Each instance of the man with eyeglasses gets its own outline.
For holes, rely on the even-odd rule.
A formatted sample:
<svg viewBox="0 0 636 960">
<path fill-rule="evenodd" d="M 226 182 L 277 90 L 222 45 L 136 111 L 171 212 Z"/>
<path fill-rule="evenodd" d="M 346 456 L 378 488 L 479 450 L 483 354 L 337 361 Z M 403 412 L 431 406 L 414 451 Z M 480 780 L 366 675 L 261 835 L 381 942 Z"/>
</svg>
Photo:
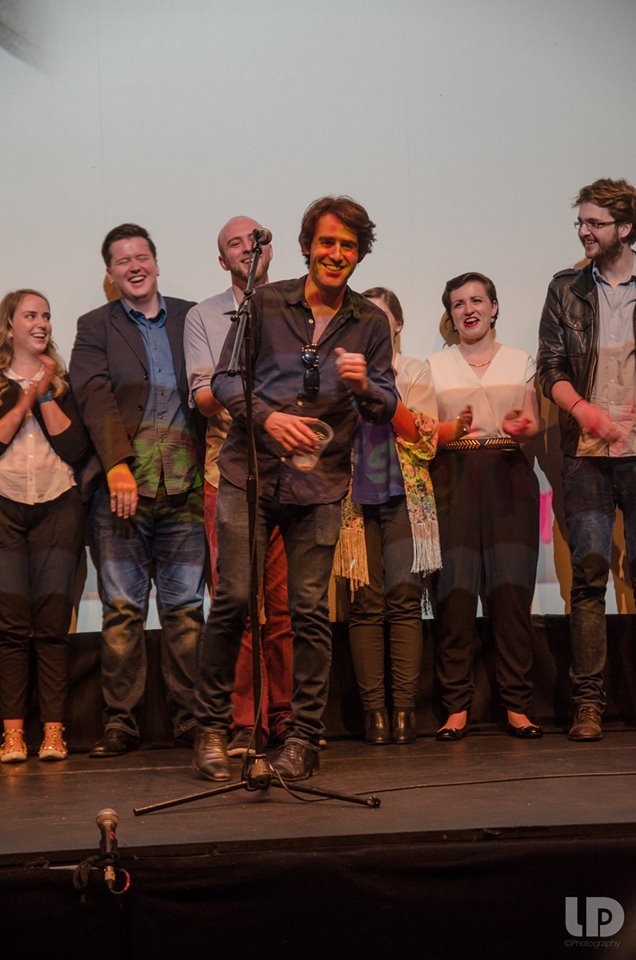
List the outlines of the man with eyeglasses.
<svg viewBox="0 0 636 960">
<path fill-rule="evenodd" d="M 542 389 L 560 408 L 561 444 L 564 456 L 562 475 L 564 503 L 572 561 L 572 578 L 570 623 L 572 663 L 570 668 L 575 714 L 568 736 L 574 741 L 600 741 L 605 698 L 603 675 L 606 659 L 605 594 L 609 572 L 616 504 L 622 509 L 627 553 L 632 585 L 636 584 L 636 359 L 636 256 L 630 245 L 636 240 L 636 189 L 626 181 L 605 178 L 581 188 L 574 205 L 580 209 L 575 226 L 589 262 L 583 269 L 569 269 L 556 274 L 549 286 L 540 325 L 538 371 Z"/>
<path fill-rule="evenodd" d="M 191 401 L 207 419 L 204 501 L 205 528 L 210 554 L 212 593 L 217 585 L 218 544 L 216 533 L 216 507 L 219 479 L 218 458 L 231 421 L 228 411 L 219 404 L 212 393 L 210 383 L 235 312 L 246 288 L 254 241 L 254 232 L 263 229 L 256 220 L 243 216 L 234 216 L 221 228 L 217 240 L 220 266 L 231 275 L 231 286 L 224 292 L 211 297 L 191 308 L 186 317 L 184 333 L 184 348 Z M 263 591 L 264 627 L 262 633 L 262 716 L 264 737 L 270 745 L 283 740 L 287 721 L 291 715 L 292 634 L 287 602 L 287 566 L 280 530 L 274 528 L 265 555 Z M 248 625 L 243 632 L 234 680 L 232 730 L 228 753 L 232 757 L 242 757 L 249 751 L 253 752 L 254 728 L 254 709 L 251 629 Z M 272 245 L 263 244 L 254 282 L 256 287 L 269 282 L 268 271 L 273 254 Z"/>
<path fill-rule="evenodd" d="M 303 278 L 257 287 L 252 302 L 255 443 L 259 470 L 257 533 L 259 579 L 269 534 L 276 525 L 281 529 L 287 555 L 289 605 L 294 634 L 292 715 L 284 743 L 272 760 L 273 769 L 287 780 L 301 780 L 317 773 L 331 658 L 331 628 L 328 605 L 328 584 L 341 521 L 340 504 L 349 486 L 352 439 L 359 415 L 376 424 L 390 421 L 396 406 L 389 325 L 383 312 L 347 286 L 351 274 L 373 245 L 375 228 L 364 208 L 347 197 L 324 197 L 312 204 L 303 217 L 299 241 L 309 271 Z M 247 507 L 245 489 L 248 456 L 242 380 L 227 373 L 236 331 L 231 329 L 212 380 L 212 393 L 233 417 L 219 460 L 221 476 L 217 502 L 217 529 L 220 561 L 218 585 L 201 643 L 195 713 L 199 724 L 193 766 L 196 775 L 213 781 L 230 779 L 226 739 L 231 715 L 231 690 L 240 637 L 248 607 L 249 581 Z M 311 426 L 317 419 L 326 422 L 335 432 L 313 471 L 300 471 L 292 465 L 293 454 L 313 451 L 317 441 Z"/>
</svg>

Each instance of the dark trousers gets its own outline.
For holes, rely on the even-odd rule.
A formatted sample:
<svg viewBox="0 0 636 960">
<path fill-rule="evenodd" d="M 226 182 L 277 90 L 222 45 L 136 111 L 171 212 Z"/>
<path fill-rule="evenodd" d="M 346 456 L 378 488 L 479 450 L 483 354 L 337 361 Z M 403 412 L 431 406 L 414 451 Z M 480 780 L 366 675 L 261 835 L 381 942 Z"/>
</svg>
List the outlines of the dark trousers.
<svg viewBox="0 0 636 960">
<path fill-rule="evenodd" d="M 385 623 L 388 627 L 392 700 L 394 709 L 409 710 L 414 708 L 423 650 L 421 605 L 422 587 L 420 575 L 411 572 L 413 561 L 413 541 L 405 496 L 398 496 L 381 505 L 363 506 L 365 538 L 370 585 L 358 589 L 350 608 L 349 621 L 350 649 L 364 710 L 376 710 L 386 707 L 385 670 Z"/>
<path fill-rule="evenodd" d="M 263 588 L 260 601 L 266 620 L 261 635 L 261 689 L 262 723 L 265 736 L 274 741 L 283 739 L 291 713 L 293 637 L 288 607 L 287 582 L 287 564 L 283 542 L 279 529 L 275 528 L 271 535 L 264 561 Z M 253 726 L 255 721 L 253 679 L 252 634 L 249 618 L 242 633 L 239 655 L 236 663 L 234 689 L 232 697 L 233 717 L 231 726 L 235 729 Z M 216 522 L 217 489 L 206 481 L 204 499 L 205 528 L 209 549 L 213 596 L 218 582 L 218 548 Z"/>
<path fill-rule="evenodd" d="M 564 503 L 572 561 L 572 575 L 570 626 L 572 660 L 570 673 L 573 687 L 574 704 L 593 703 L 602 710 L 605 702 L 603 675 L 607 654 L 605 614 L 605 595 L 610 568 L 613 530 L 617 506 L 622 510 L 627 558 L 632 588 L 636 583 L 636 458 L 576 457 L 565 456 L 562 471 Z"/>
<path fill-rule="evenodd" d="M 322 716 L 326 705 L 331 657 L 331 628 L 328 603 L 328 587 L 334 552 L 340 529 L 341 512 L 339 503 L 302 506 L 261 499 L 258 504 L 256 539 L 259 565 L 258 576 L 260 584 L 267 546 L 273 529 L 279 527 L 287 555 L 289 608 L 293 632 L 293 672 L 292 715 L 287 734 L 317 744 L 323 731 Z M 218 583 L 199 649 L 199 678 L 196 691 L 195 716 L 203 726 L 224 731 L 230 726 L 235 667 L 248 609 L 250 549 L 246 497 L 245 492 L 222 480 L 219 487 L 217 504 L 218 566 Z"/>
<path fill-rule="evenodd" d="M 538 552 L 539 490 L 537 478 L 521 452 L 482 448 L 478 450 L 439 452 L 431 468 L 437 506 L 443 567 L 435 576 L 436 661 L 443 705 L 450 714 L 469 709 L 474 691 L 472 666 L 475 643 L 475 621 L 478 599 L 481 593 L 485 613 L 490 617 L 495 641 L 497 682 L 502 703 L 507 710 L 526 714 L 531 704 L 532 631 L 530 613 L 535 581 Z"/>
<path fill-rule="evenodd" d="M 53 501 L 34 505 L 22 504 L 0 497 L 0 718 L 5 719 L 22 719 L 26 717 L 30 650 L 32 645 L 37 663 L 37 685 L 41 722 L 62 722 L 68 683 L 69 644 L 68 631 L 71 621 L 75 576 L 84 539 L 84 514 L 77 489 L 72 488 Z"/>
</svg>

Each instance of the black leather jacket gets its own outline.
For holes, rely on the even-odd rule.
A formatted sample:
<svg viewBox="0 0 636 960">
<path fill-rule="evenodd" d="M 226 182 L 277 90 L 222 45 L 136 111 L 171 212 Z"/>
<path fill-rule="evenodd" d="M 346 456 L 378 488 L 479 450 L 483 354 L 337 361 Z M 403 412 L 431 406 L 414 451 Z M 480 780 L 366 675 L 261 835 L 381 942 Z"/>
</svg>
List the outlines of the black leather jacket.
<svg viewBox="0 0 636 960">
<path fill-rule="evenodd" d="M 598 296 L 590 263 L 582 269 L 569 269 L 561 271 L 555 275 L 549 286 L 540 322 L 537 368 L 540 385 L 545 396 L 552 400 L 552 388 L 556 382 L 567 379 L 586 400 L 590 398 L 595 378 L 598 358 Z M 560 409 L 561 446 L 564 453 L 572 456 L 576 455 L 580 429 L 576 420 Z M 636 336 L 636 312 L 635 308 L 634 324 Z"/>
</svg>

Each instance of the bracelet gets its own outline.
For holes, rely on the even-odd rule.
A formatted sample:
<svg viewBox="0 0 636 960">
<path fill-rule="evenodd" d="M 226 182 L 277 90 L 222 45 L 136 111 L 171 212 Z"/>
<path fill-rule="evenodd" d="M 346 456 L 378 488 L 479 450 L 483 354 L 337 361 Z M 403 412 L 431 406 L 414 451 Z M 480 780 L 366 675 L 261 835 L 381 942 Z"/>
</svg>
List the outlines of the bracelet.
<svg viewBox="0 0 636 960">
<path fill-rule="evenodd" d="M 36 398 L 38 404 L 43 404 L 54 400 L 53 392 L 49 390 L 44 394 Z"/>
<path fill-rule="evenodd" d="M 462 419 L 459 414 L 455 419 L 456 426 L 461 427 L 459 432 L 461 437 L 465 436 L 469 431 L 469 429 L 466 424 Z"/>
<path fill-rule="evenodd" d="M 570 414 L 571 416 L 574 409 L 579 403 L 584 401 L 584 398 L 579 397 L 572 405 L 568 412 L 569 416 Z"/>
</svg>

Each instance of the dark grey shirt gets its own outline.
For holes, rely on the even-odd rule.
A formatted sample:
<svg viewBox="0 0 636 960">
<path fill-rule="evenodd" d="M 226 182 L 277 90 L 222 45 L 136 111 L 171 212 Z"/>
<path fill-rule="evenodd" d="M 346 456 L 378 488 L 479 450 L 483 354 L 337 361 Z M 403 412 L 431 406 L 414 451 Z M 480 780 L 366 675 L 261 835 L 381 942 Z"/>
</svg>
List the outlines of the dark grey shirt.
<svg viewBox="0 0 636 960">
<path fill-rule="evenodd" d="M 393 417 L 396 405 L 390 331 L 386 315 L 368 300 L 347 288 L 342 308 L 329 322 L 318 343 L 320 386 L 317 396 L 311 399 L 303 394 L 304 366 L 301 355 L 302 346 L 312 341 L 313 316 L 304 298 L 305 277 L 295 280 L 282 281 L 260 287 L 255 291 L 252 303 L 254 354 L 254 416 L 259 474 L 259 497 L 266 499 L 278 498 L 281 503 L 304 505 L 335 502 L 346 494 L 350 480 L 352 438 L 360 416 L 373 423 L 386 423 Z M 241 377 L 229 377 L 227 370 L 237 329 L 234 323 L 225 343 L 212 382 L 213 393 L 234 417 L 219 461 L 221 476 L 236 486 L 245 487 L 247 460 L 245 421 L 245 402 Z M 278 444 L 264 431 L 263 423 L 273 411 L 320 418 L 331 426 L 335 434 L 312 473 L 303 473 L 294 469 Z M 364 355 L 367 363 L 368 391 L 356 397 L 339 377 L 336 368 L 336 347 Z"/>
</svg>

